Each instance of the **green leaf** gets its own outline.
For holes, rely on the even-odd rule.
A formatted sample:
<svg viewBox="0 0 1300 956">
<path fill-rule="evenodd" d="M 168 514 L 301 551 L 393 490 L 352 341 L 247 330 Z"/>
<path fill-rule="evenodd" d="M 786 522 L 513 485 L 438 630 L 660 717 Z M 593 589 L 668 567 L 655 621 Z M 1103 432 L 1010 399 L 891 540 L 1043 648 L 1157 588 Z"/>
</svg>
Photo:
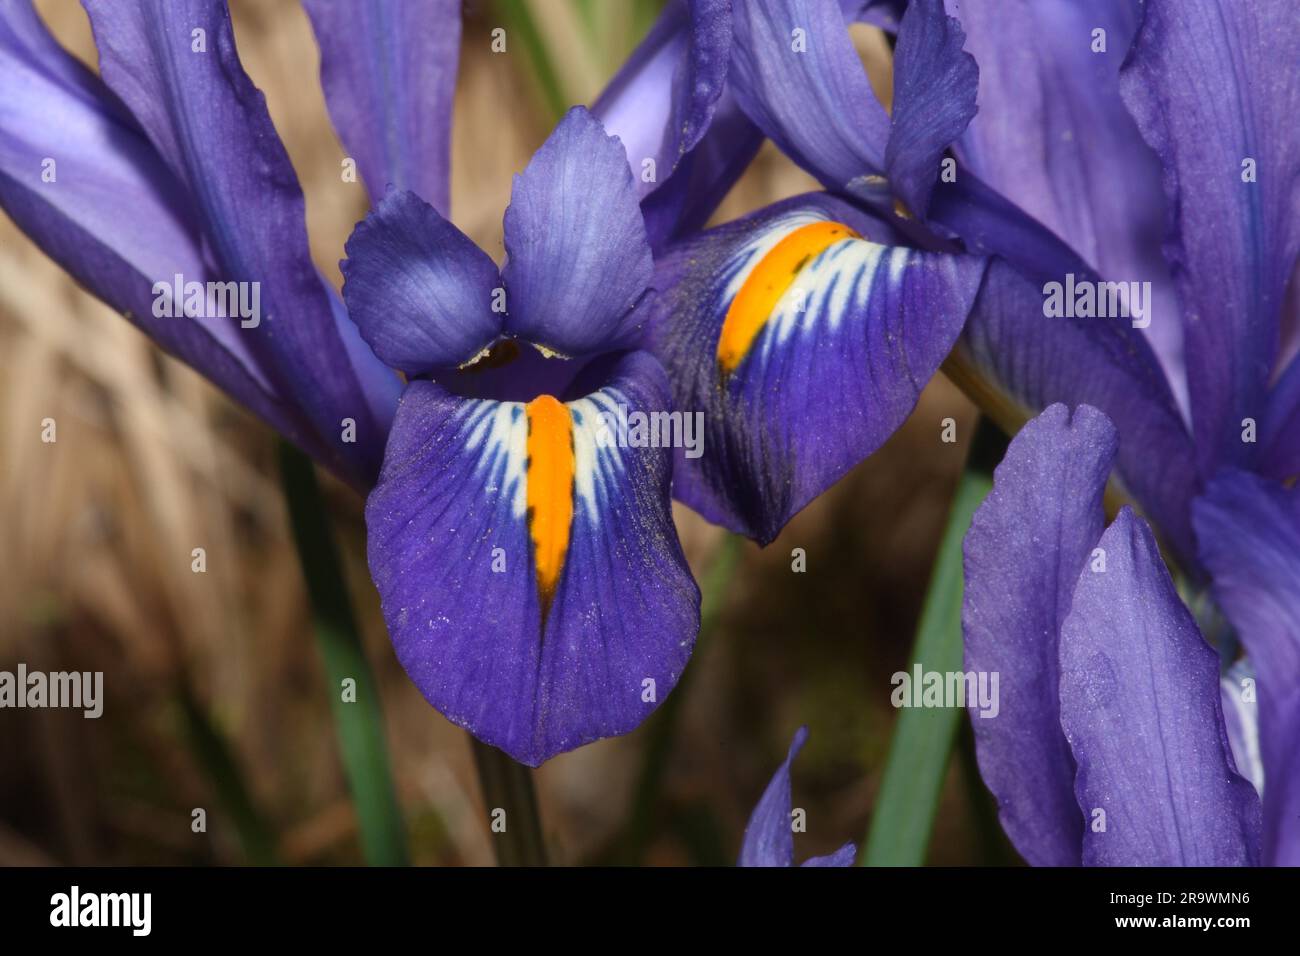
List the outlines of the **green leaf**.
<svg viewBox="0 0 1300 956">
<path fill-rule="evenodd" d="M 918 866 L 924 863 L 959 720 L 964 718 L 963 708 L 900 708 L 861 863 L 867 866 Z M 949 672 L 963 670 L 961 615 L 963 587 L 962 543 L 974 512 L 992 487 L 992 467 L 1005 451 L 1006 439 L 985 419 L 981 420 L 967 464 L 956 490 L 927 593 L 908 672 L 919 662 L 925 671 Z"/>
<path fill-rule="evenodd" d="M 327 687 L 345 775 L 355 804 L 363 854 L 368 864 L 376 866 L 399 866 L 408 863 L 405 830 L 393 782 L 376 682 L 363 650 L 345 579 L 312 461 L 286 442 L 282 442 L 280 459 L 282 482 L 299 559 L 309 592 L 315 636 L 327 676 Z M 351 680 L 356 699 L 343 700 L 343 681 Z"/>
</svg>

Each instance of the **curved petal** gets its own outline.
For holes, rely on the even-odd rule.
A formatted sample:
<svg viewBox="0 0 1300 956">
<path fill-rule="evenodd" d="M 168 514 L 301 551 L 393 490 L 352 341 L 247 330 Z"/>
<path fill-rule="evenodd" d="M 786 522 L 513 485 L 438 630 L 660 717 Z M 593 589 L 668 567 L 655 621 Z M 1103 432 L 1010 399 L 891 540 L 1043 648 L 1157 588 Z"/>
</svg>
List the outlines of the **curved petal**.
<svg viewBox="0 0 1300 956">
<path fill-rule="evenodd" d="M 737 865 L 743 867 L 791 867 L 795 864 L 791 812 L 791 787 L 790 770 L 792 761 L 805 744 L 808 737 L 808 727 L 802 726 L 796 731 L 786 757 L 773 776 L 754 809 L 747 824 Z"/>
<path fill-rule="evenodd" d="M 1300 866 L 1300 681 L 1300 494 L 1244 472 L 1229 472 L 1217 477 L 1194 507 L 1194 520 L 1203 560 L 1212 573 L 1214 595 L 1246 646 L 1258 681 L 1259 744 L 1264 774 L 1264 833 L 1265 863 Z"/>
<path fill-rule="evenodd" d="M 929 209 L 930 195 L 939 176 L 940 161 L 946 149 L 961 135 L 977 112 L 976 98 L 980 72 L 973 57 L 962 50 L 965 38 L 959 21 L 945 15 L 943 0 L 912 0 L 901 21 L 895 51 L 894 104 L 891 119 L 891 132 L 885 155 L 886 174 L 897 196 L 904 201 L 913 214 L 923 218 Z"/>
<path fill-rule="evenodd" d="M 303 0 L 321 50 L 321 80 L 332 119 L 347 150 L 355 159 L 374 205 L 392 188 L 414 191 L 446 216 L 449 210 L 451 120 L 461 32 L 461 0 L 388 0 L 378 3 L 329 0 Z"/>
<path fill-rule="evenodd" d="M 1190 503 L 1199 488 L 1192 442 L 1151 349 L 1126 319 L 1048 317 L 1044 313 L 1045 290 L 996 259 L 990 266 L 961 342 L 961 353 L 985 379 L 1028 410 L 1059 402 L 1072 405 L 1089 404 L 1101 410 L 1115 423 L 1120 435 L 1118 466 L 1123 481 L 1164 534 L 1186 568 L 1197 568 L 1190 524 Z"/>
<path fill-rule="evenodd" d="M 301 188 L 261 96 L 239 64 L 227 5 L 216 0 L 145 0 L 129 4 L 86 0 L 104 79 L 132 112 L 173 173 L 194 198 L 222 280 L 257 284 L 261 308 L 260 323 L 240 332 L 249 337 L 279 390 L 300 405 L 329 451 L 329 464 L 364 484 L 377 472 L 387 430 L 373 417 L 363 379 L 374 378 L 381 388 L 390 383 L 393 373 L 372 355 L 364 365 L 355 365 L 335 322 L 328 289 L 310 261 Z M 355 441 L 344 441 L 341 424 L 347 417 L 356 421 Z"/>
<path fill-rule="evenodd" d="M 308 451 L 319 456 L 323 453 L 307 422 L 280 397 L 235 319 L 204 310 L 194 316 L 155 315 L 155 282 L 171 288 L 176 274 L 201 283 L 214 278 L 204 252 L 197 212 L 187 194 L 130 117 L 102 83 L 63 50 L 47 32 L 28 0 L 0 0 L 0 141 L 0 206 L 40 247 L 92 293 L 123 314 L 163 348 L 202 373 L 231 396 Z"/>
<path fill-rule="evenodd" d="M 652 250 L 657 254 L 671 241 L 690 235 L 703 227 L 758 152 L 764 138 L 760 130 L 750 121 L 729 91 L 725 91 L 716 106 L 708 131 L 684 158 L 667 181 L 642 201 L 641 205 Z"/>
<path fill-rule="evenodd" d="M 647 35 L 590 109 L 608 133 L 621 139 L 633 171 L 641 172 L 646 159 L 654 162 L 655 178 L 635 177 L 639 194 L 642 199 L 664 182 L 706 133 L 724 86 L 731 45 L 731 0 L 671 0 Z"/>
<path fill-rule="evenodd" d="M 957 145 L 961 165 L 1052 230 L 1109 280 L 1151 280 L 1156 301 L 1146 332 L 1184 408 L 1186 403 L 1182 348 L 1182 319 L 1159 243 L 1164 233 L 1165 209 L 1159 161 L 1141 137 L 1119 94 L 1119 70 L 1138 25 L 1140 7 L 1131 0 L 1100 0 L 1084 5 L 1072 0 L 966 0 L 953 6 L 966 32 L 966 47 L 979 63 L 979 111 Z"/>
<path fill-rule="evenodd" d="M 675 684 L 689 657 L 699 623 L 699 594 L 681 552 L 669 508 L 670 459 L 666 449 L 611 443 L 607 415 L 669 408 L 663 370 L 644 352 L 619 358 L 600 390 L 563 404 L 547 395 L 528 403 L 459 399 L 428 380 L 409 385 L 395 421 L 380 481 L 366 504 L 369 564 L 397 656 L 426 699 L 450 720 L 530 766 L 593 740 L 628 732 L 645 719 Z"/>
<path fill-rule="evenodd" d="M 942 0 L 913 0 L 900 20 L 896 51 L 893 113 L 890 117 L 875 96 L 844 23 L 863 14 L 865 5 L 825 0 L 754 0 L 736 6 L 731 81 L 740 103 L 756 124 L 789 156 L 834 191 L 871 176 L 886 176 L 899 197 L 918 215 L 926 213 L 943 151 L 961 134 L 974 114 L 978 73 L 973 58 L 962 51 L 963 36 L 959 23 L 945 14 Z"/>
<path fill-rule="evenodd" d="M 747 824 L 737 865 L 743 867 L 794 867 L 794 857 L 791 784 L 791 764 L 808 739 L 808 727 L 802 726 L 796 731 L 786 758 L 775 773 L 754 809 Z M 801 866 L 818 868 L 854 866 L 858 848 L 850 841 L 831 854 L 807 859 Z"/>
<path fill-rule="evenodd" d="M 996 470 L 992 491 L 973 517 L 964 542 L 963 627 L 966 671 L 1000 674 L 1001 702 L 997 715 L 985 719 L 974 706 L 970 709 L 981 776 L 997 800 L 1002 827 L 1025 860 L 1032 865 L 1079 865 L 1085 824 L 1074 797 L 1075 764 L 1060 728 L 1058 635 L 1072 602 L 1075 585 L 1104 528 L 1103 493 L 1118 444 L 1115 428 L 1103 414 L 1085 405 L 1072 414 L 1058 403 L 1024 426 Z"/>
<path fill-rule="evenodd" d="M 885 173 L 885 148 L 889 137 L 889 117 L 876 97 L 847 32 L 844 16 L 837 0 L 750 0 L 735 4 L 733 53 L 729 80 L 744 111 L 780 149 L 829 188 L 837 189 L 862 176 Z"/>
<path fill-rule="evenodd" d="M 1170 213 L 1166 250 L 1187 316 L 1185 349 L 1192 413 L 1202 473 L 1208 475 L 1223 463 L 1246 465 L 1253 461 L 1259 445 L 1241 440 L 1243 418 L 1262 419 L 1266 389 L 1278 348 L 1280 313 L 1300 246 L 1300 85 L 1276 72 L 1300 51 L 1300 20 L 1289 0 L 1237 3 L 1230 0 L 1148 0 L 1144 19 L 1121 75 L 1121 92 L 1143 135 L 1160 157 Z"/>
<path fill-rule="evenodd" d="M 653 262 L 632 176 L 623 148 L 584 107 L 575 107 L 564 117 L 521 174 L 515 177 L 510 206 L 505 215 L 505 245 L 509 257 L 503 271 L 508 297 L 508 328 L 517 336 L 569 356 L 606 351 L 629 342 L 632 334 L 631 311 L 644 292 L 653 273 Z"/>
<path fill-rule="evenodd" d="M 493 291 L 501 285 L 498 270 L 488 255 L 414 192 L 393 191 L 355 228 L 345 247 L 348 258 L 341 263 L 348 311 L 367 343 L 384 362 L 411 375 L 466 363 L 491 344 L 502 331 L 503 316 L 492 311 Z"/>
<path fill-rule="evenodd" d="M 1084 835 L 1083 858 L 1085 865 L 1204 866 L 1254 865 L 1259 857 L 1259 800 L 1251 784 L 1236 773 L 1229 750 L 1221 704 L 1217 659 L 1179 598 L 1149 528 L 1126 507 L 1099 540 L 1106 560 L 1104 573 L 1091 565 L 1082 571 L 1061 635 L 1061 723 L 1079 768 L 1074 792 L 1088 822 Z"/>
<path fill-rule="evenodd" d="M 789 518 L 882 444 L 910 413 L 922 389 L 951 348 L 975 296 L 985 262 L 980 257 L 944 255 L 863 239 L 862 234 L 888 236 L 887 228 L 830 196 L 816 195 L 796 198 L 710 231 L 668 251 L 661 259 L 650 323 L 656 352 L 669 370 L 677 408 L 703 413 L 703 448 L 678 452 L 674 494 L 709 518 L 766 543 L 774 539 Z"/>
</svg>

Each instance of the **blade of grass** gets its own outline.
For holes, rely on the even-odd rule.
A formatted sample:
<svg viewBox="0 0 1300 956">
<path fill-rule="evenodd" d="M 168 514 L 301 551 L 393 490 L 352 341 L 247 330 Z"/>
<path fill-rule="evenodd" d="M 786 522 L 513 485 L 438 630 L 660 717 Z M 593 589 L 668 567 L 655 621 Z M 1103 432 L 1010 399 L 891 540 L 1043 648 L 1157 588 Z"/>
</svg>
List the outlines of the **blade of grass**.
<svg viewBox="0 0 1300 956">
<path fill-rule="evenodd" d="M 549 53 L 548 49 L 527 5 L 521 0 L 496 0 L 494 8 L 504 24 L 507 34 L 507 44 L 517 37 L 522 44 L 537 90 L 541 105 L 547 112 L 547 126 L 553 125 L 564 113 L 570 104 L 558 70 Z"/>
<path fill-rule="evenodd" d="M 282 482 L 299 559 L 308 588 L 317 643 L 326 672 L 333 717 L 344 771 L 356 809 L 363 855 L 369 865 L 396 866 L 408 863 L 405 830 L 392 778 L 377 687 L 361 643 L 344 576 L 312 461 L 286 442 L 281 442 L 280 462 Z M 343 701 L 343 680 L 355 680 L 355 701 Z"/>
<path fill-rule="evenodd" d="M 861 863 L 868 866 L 918 866 L 924 863 L 957 727 L 965 712 L 960 708 L 901 708 L 899 712 Z M 991 421 L 981 417 L 966 465 L 956 490 L 923 607 L 909 670 L 919 664 L 928 672 L 962 671 L 963 657 L 961 621 L 963 574 L 961 546 L 972 516 L 991 488 L 993 466 L 1001 459 L 1007 440 Z"/>
<path fill-rule="evenodd" d="M 179 705 L 191 751 L 209 779 L 219 801 L 231 820 L 247 860 L 255 866 L 278 866 L 273 834 L 256 807 L 241 770 L 225 739 L 186 683 L 182 681 L 179 693 Z"/>
</svg>

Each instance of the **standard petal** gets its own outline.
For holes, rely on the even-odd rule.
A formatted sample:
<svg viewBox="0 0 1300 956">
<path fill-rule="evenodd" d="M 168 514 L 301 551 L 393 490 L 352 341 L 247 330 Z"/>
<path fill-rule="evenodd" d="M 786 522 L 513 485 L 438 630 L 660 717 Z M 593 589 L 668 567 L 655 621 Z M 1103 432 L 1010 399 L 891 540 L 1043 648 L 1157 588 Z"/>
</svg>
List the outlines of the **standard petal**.
<svg viewBox="0 0 1300 956">
<path fill-rule="evenodd" d="M 1212 574 L 1214 595 L 1244 643 L 1256 674 L 1259 714 L 1259 747 L 1263 763 L 1265 863 L 1300 866 L 1300 691 L 1300 493 L 1243 472 L 1229 472 L 1215 479 L 1194 508 L 1194 520 L 1202 558 Z"/>
<path fill-rule="evenodd" d="M 385 363 L 413 375 L 467 363 L 495 340 L 502 330 L 503 316 L 492 311 L 494 291 L 500 287 L 500 276 L 492 260 L 456 227 L 412 191 L 393 191 L 355 228 L 345 247 L 348 258 L 341 263 L 348 311 L 365 340 Z"/>
<path fill-rule="evenodd" d="M 747 824 L 737 865 L 743 867 L 791 867 L 795 864 L 791 812 L 791 786 L 790 771 L 792 762 L 808 739 L 808 729 L 805 725 L 796 731 L 786 757 L 773 776 L 754 809 Z"/>
<path fill-rule="evenodd" d="M 973 57 L 963 51 L 964 35 L 959 22 L 945 14 L 943 0 L 911 0 L 900 24 L 895 51 L 894 97 L 890 136 L 885 155 L 886 174 L 896 194 L 916 216 L 923 218 L 929 209 L 930 195 L 939 176 L 939 164 L 945 150 L 961 135 L 975 114 L 979 71 Z"/>
<path fill-rule="evenodd" d="M 1051 317 L 1044 314 L 1045 288 L 1029 281 L 1005 263 L 993 261 L 960 342 L 960 357 L 972 364 L 983 380 L 1031 411 L 1060 401 L 1070 406 L 1087 404 L 1102 410 L 1120 430 L 1118 469 L 1123 482 L 1162 532 L 1185 567 L 1197 568 L 1189 517 L 1190 502 L 1199 489 L 1192 443 L 1167 383 L 1149 346 L 1126 319 Z"/>
<path fill-rule="evenodd" d="M 885 172 L 885 152 L 890 132 L 890 119 L 874 93 L 846 29 L 845 19 L 837 0 L 749 0 L 734 5 L 734 42 L 729 80 L 744 111 L 780 149 L 829 188 L 841 188 L 856 179 Z"/>
<path fill-rule="evenodd" d="M 547 395 L 526 403 L 460 399 L 427 380 L 408 385 L 389 443 L 380 482 L 367 501 L 368 559 L 397 656 L 426 699 L 449 719 L 530 766 L 598 738 L 634 730 L 672 689 L 686 664 L 699 625 L 699 595 L 678 543 L 669 508 L 670 459 L 667 449 L 617 441 L 619 414 L 667 411 L 669 398 L 662 368 L 645 352 L 620 358 L 599 390 L 563 404 Z"/>
<path fill-rule="evenodd" d="M 299 404 L 328 448 L 331 465 L 363 484 L 372 479 L 380 461 L 387 428 L 373 416 L 364 379 L 374 379 L 377 388 L 391 387 L 392 372 L 371 354 L 363 366 L 354 362 L 357 353 L 346 350 L 331 307 L 328 289 L 312 264 L 308 249 L 302 191 L 267 111 L 265 101 L 239 63 L 227 5 L 216 0 L 144 0 L 131 4 L 86 0 L 104 79 L 132 112 L 173 173 L 195 198 L 201 222 L 222 280 L 256 284 L 261 306 L 260 324 L 240 331 L 252 340 L 251 349 L 265 360 L 267 373 L 281 391 Z M 344 441 L 346 418 L 356 422 L 354 441 Z"/>
<path fill-rule="evenodd" d="M 590 109 L 608 133 L 622 140 L 641 198 L 656 190 L 704 136 L 724 87 L 731 46 L 731 0 L 671 0 L 650 31 Z M 651 160 L 654 177 L 645 177 L 646 162 Z"/>
<path fill-rule="evenodd" d="M 668 180 L 643 200 L 641 206 L 651 247 L 657 254 L 672 240 L 690 235 L 703 227 L 758 152 L 764 136 L 740 108 L 730 91 L 725 91 L 716 106 L 708 131 L 690 153 L 686 155 Z"/>
<path fill-rule="evenodd" d="M 1086 820 L 1082 860 L 1088 865 L 1133 866 L 1212 866 L 1253 865 L 1258 860 L 1260 803 L 1252 785 L 1234 770 L 1225 730 L 1220 694 L 1218 662 L 1177 593 L 1148 526 L 1126 507 L 1100 539 L 1106 570 L 1090 563 L 1080 574 L 1071 609 L 1061 630 L 1061 723 L 1079 768 L 1074 791 Z"/>
<path fill-rule="evenodd" d="M 194 316 L 155 316 L 155 282 L 171 288 L 176 274 L 201 283 L 214 278 L 204 254 L 197 212 L 183 188 L 131 118 L 102 83 L 63 50 L 47 32 L 27 0 L 0 0 L 0 140 L 0 206 L 40 247 L 91 292 L 127 317 L 163 348 L 204 374 L 223 390 L 314 455 L 322 451 L 307 422 L 277 394 L 235 319 L 202 313 Z"/>
<path fill-rule="evenodd" d="M 670 371 L 676 407 L 704 415 L 703 447 L 678 451 L 674 491 L 680 499 L 709 518 L 765 543 L 773 540 L 790 517 L 883 443 L 910 413 L 920 393 L 951 348 L 973 300 L 985 263 L 980 257 L 936 254 L 861 238 L 871 234 L 892 242 L 887 227 L 822 194 L 793 199 L 703 234 L 670 250 L 661 260 L 650 322 L 655 350 Z"/>
<path fill-rule="evenodd" d="M 1239 3 L 1228 0 L 1148 0 L 1144 19 L 1121 75 L 1121 92 L 1144 137 L 1160 157 L 1170 209 L 1170 233 L 1165 246 L 1187 317 L 1185 351 L 1193 421 L 1202 473 L 1209 475 L 1222 463 L 1246 465 L 1253 461 L 1259 444 L 1242 440 L 1244 418 L 1262 419 L 1266 389 L 1276 356 L 1281 308 L 1300 246 L 1300 85 L 1280 73 L 1300 49 L 1300 21 L 1290 0 Z"/>
<path fill-rule="evenodd" d="M 1141 8 L 1130 0 L 1100 0 L 1085 5 L 1069 0 L 963 0 L 956 11 L 966 32 L 966 47 L 979 63 L 979 111 L 957 144 L 962 173 L 969 171 L 1052 230 L 1108 279 L 1152 281 L 1155 304 L 1146 333 L 1176 388 L 1182 388 L 1182 322 L 1160 246 L 1166 220 L 1159 162 L 1140 134 L 1119 93 L 1119 70 L 1137 27 Z"/>
<path fill-rule="evenodd" d="M 413 191 L 448 216 L 452 103 L 456 80 L 461 29 L 461 0 L 387 0 L 378 3 L 329 0 L 304 0 L 321 52 L 321 81 L 334 125 L 346 149 L 354 156 L 373 203 L 377 204 L 391 187 Z"/>
<path fill-rule="evenodd" d="M 1075 764 L 1060 728 L 1058 639 L 1079 575 L 1101 535 L 1104 523 L 1103 494 L 1118 443 L 1115 428 L 1103 414 L 1085 405 L 1072 414 L 1058 403 L 1024 426 L 1012 442 L 996 472 L 992 492 L 976 512 L 964 542 L 963 627 L 966 671 L 1000 674 L 1001 704 L 995 716 L 983 717 L 975 706 L 970 708 L 981 775 L 998 802 L 1000 821 L 1013 844 L 1030 865 L 1079 865 L 1085 824 L 1074 798 Z"/>
<path fill-rule="evenodd" d="M 591 354 L 627 344 L 632 333 L 631 310 L 645 291 L 654 269 L 633 177 L 623 148 L 584 107 L 575 107 L 566 115 L 514 182 L 511 203 L 505 215 L 505 245 L 509 257 L 503 271 L 507 291 L 510 331 L 521 338 L 569 356 Z"/>
</svg>

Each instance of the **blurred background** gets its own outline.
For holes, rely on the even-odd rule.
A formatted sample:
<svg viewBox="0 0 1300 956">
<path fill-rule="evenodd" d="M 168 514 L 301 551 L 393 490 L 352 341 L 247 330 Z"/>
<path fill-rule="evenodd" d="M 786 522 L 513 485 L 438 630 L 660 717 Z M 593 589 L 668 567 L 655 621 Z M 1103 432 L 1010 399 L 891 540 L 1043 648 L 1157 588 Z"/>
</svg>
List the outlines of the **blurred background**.
<svg viewBox="0 0 1300 956">
<path fill-rule="evenodd" d="M 304 590 L 280 494 L 273 434 L 68 279 L 0 213 L 0 669 L 104 671 L 104 716 L 88 721 L 76 710 L 0 710 L 0 864 L 113 864 L 358 863 L 361 856 Z M 707 623 L 681 689 L 639 731 L 554 758 L 535 775 L 551 857 L 557 863 L 730 864 L 749 814 L 801 723 L 813 734 L 794 771 L 794 805 L 807 810 L 809 832 L 795 839 L 799 859 L 864 839 L 897 712 L 889 704 L 891 673 L 906 668 L 924 592 L 976 413 L 960 392 L 939 376 L 903 430 L 797 518 L 767 550 L 738 542 L 679 506 L 678 524 L 688 556 L 707 593 Z M 657 15 L 655 0 L 471 0 L 466 7 L 453 143 L 453 219 L 500 261 L 501 221 L 512 181 L 567 104 L 591 102 Z M 326 487 L 381 695 L 396 782 L 415 863 L 487 865 L 494 855 L 467 739 L 426 704 L 392 655 L 364 563 L 362 502 L 342 485 Z M 363 186 L 339 182 L 342 151 L 325 113 L 312 30 L 297 0 L 231 0 L 244 67 L 262 90 L 303 185 L 314 258 L 336 284 L 345 239 L 366 208 Z M 929 863 L 1010 862 L 972 763 L 968 728 L 963 720 L 938 812 Z M 718 222 L 817 186 L 768 144 L 716 216 Z M 86 17 L 74 0 L 38 0 L 57 36 L 93 70 L 96 60 Z M 853 36 L 882 99 L 889 102 L 890 48 L 880 31 L 855 26 Z M 490 30 L 507 28 L 508 54 L 490 53 Z M 943 418 L 955 418 L 961 442 L 940 442 Z M 208 810 L 207 833 L 190 832 L 194 807 Z M 190 570 L 194 547 L 207 549 L 207 573 Z M 806 549 L 807 572 L 792 573 L 791 549 Z M 57 442 L 39 440 L 44 418 L 57 421 Z"/>
</svg>

